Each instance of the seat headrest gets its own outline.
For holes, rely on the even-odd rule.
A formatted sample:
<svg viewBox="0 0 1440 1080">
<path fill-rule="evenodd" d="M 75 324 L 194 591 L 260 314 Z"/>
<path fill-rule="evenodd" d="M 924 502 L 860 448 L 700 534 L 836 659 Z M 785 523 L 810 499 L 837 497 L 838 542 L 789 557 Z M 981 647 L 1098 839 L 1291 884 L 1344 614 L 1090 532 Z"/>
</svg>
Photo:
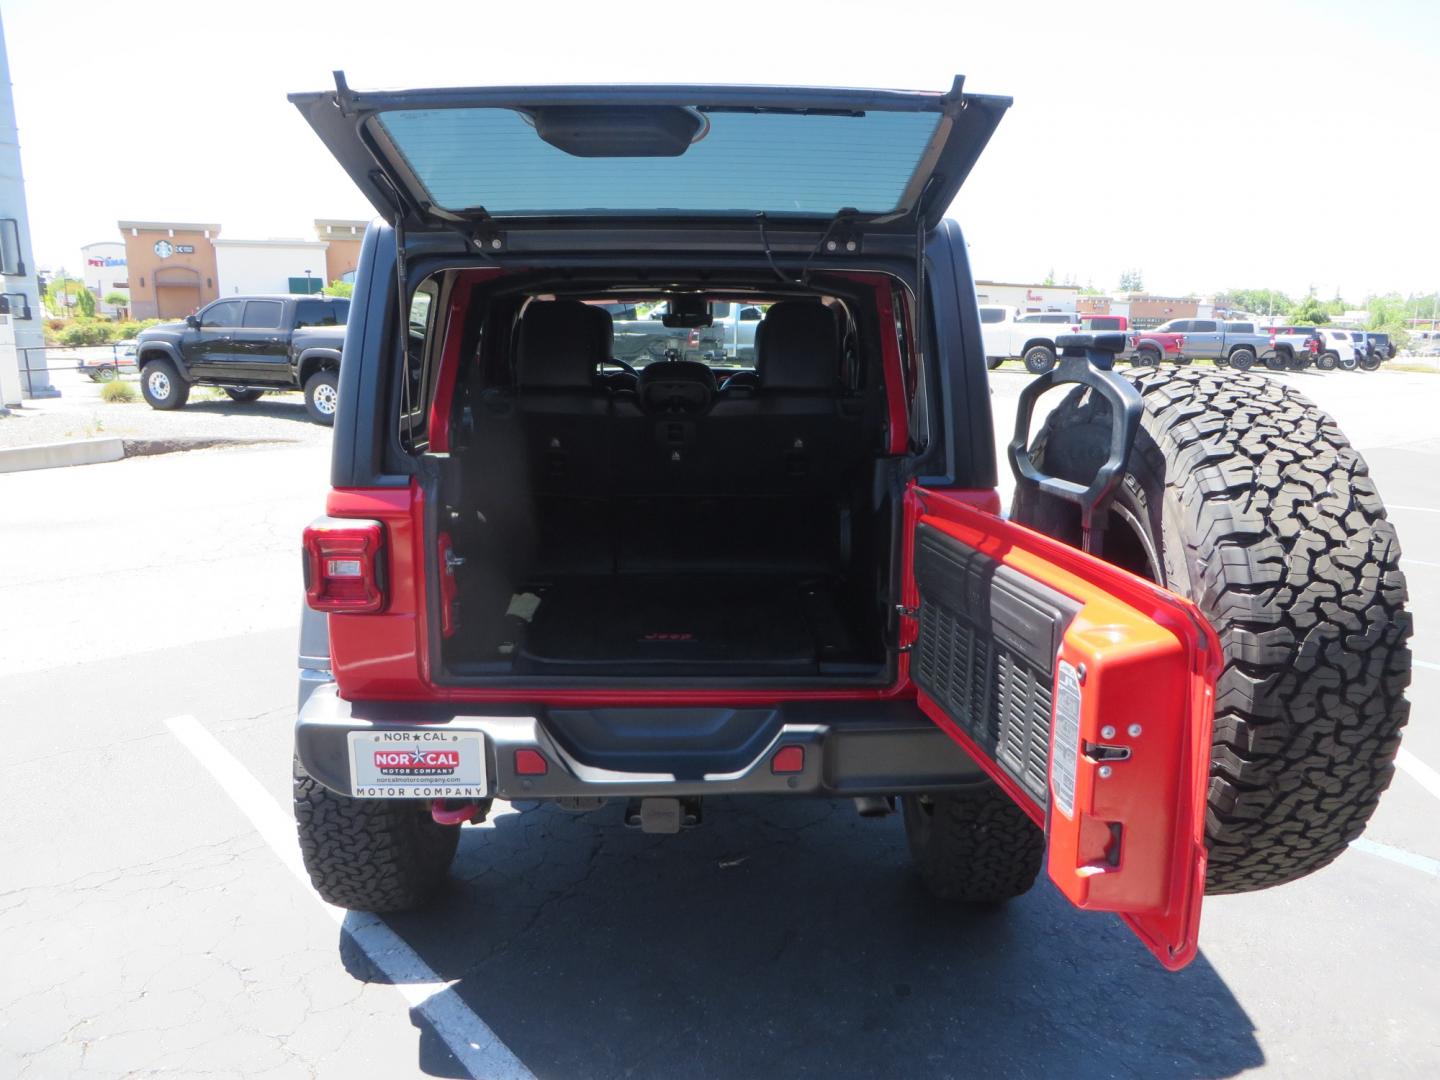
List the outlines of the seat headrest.
<svg viewBox="0 0 1440 1080">
<path fill-rule="evenodd" d="M 610 354 L 600 324 L 603 316 L 606 332 L 613 334 L 608 312 L 577 300 L 533 301 L 526 308 L 520 322 L 517 363 L 517 382 L 523 388 L 543 388 L 560 389 L 593 388 L 597 365 Z"/>
<path fill-rule="evenodd" d="M 713 370 L 707 365 L 698 361 L 674 360 L 652 362 L 641 369 L 637 389 L 643 407 L 650 411 L 703 413 L 708 410 L 717 393 L 717 384 Z"/>
<path fill-rule="evenodd" d="M 608 361 L 613 357 L 614 349 L 614 323 L 613 316 L 604 308 L 594 305 L 585 305 L 590 313 L 595 330 L 596 338 L 596 345 L 600 361 Z"/>
<path fill-rule="evenodd" d="M 795 300 L 779 302 L 771 306 L 756 331 L 755 352 L 760 388 L 765 389 L 832 390 L 838 388 L 839 340 L 835 313 L 817 301 Z"/>
</svg>

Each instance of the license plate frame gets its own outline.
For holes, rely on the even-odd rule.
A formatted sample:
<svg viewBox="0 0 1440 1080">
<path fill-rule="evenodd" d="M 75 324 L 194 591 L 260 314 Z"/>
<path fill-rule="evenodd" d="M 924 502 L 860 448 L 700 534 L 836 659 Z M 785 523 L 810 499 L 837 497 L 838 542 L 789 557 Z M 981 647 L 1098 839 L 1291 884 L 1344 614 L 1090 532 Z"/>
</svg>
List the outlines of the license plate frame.
<svg viewBox="0 0 1440 1080">
<path fill-rule="evenodd" d="M 347 738 L 351 790 L 353 797 L 372 799 L 484 799 L 489 793 L 485 736 L 482 732 L 424 729 L 350 731 Z"/>
</svg>

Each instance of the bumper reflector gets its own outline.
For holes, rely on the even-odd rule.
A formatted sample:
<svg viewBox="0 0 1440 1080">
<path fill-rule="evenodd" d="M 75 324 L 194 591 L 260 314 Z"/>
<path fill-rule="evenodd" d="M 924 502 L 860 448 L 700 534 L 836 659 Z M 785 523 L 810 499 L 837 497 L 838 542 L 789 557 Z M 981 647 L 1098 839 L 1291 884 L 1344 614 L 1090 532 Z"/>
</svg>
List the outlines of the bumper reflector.
<svg viewBox="0 0 1440 1080">
<path fill-rule="evenodd" d="M 804 759 L 805 755 L 803 746 L 784 746 L 774 754 L 771 761 L 771 771 L 775 774 L 787 774 L 803 772 L 804 767 Z"/>
<path fill-rule="evenodd" d="M 532 749 L 517 749 L 514 753 L 514 770 L 517 775 L 544 775 L 548 773 L 548 760 L 539 752 Z"/>
</svg>

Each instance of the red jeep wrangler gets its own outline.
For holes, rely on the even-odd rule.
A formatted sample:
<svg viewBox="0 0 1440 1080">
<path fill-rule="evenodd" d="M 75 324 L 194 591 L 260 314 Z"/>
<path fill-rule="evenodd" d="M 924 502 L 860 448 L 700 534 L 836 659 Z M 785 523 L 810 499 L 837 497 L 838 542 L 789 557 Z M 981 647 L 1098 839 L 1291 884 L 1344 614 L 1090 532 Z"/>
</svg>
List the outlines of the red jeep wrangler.
<svg viewBox="0 0 1440 1080">
<path fill-rule="evenodd" d="M 1254 375 L 1109 368 L 1124 335 L 1074 335 L 1059 366 L 1026 388 L 1009 453 L 1020 483 L 1009 518 L 1001 514 L 987 372 L 966 245 L 946 211 L 1010 103 L 1001 97 L 947 93 L 725 86 L 533 87 L 354 93 L 338 75 L 336 91 L 291 98 L 383 218 L 366 235 L 345 342 L 327 513 L 307 530 L 295 807 L 304 859 L 322 896 L 354 910 L 395 911 L 423 904 L 443 884 L 462 822 L 482 820 L 493 799 L 552 801 L 574 811 L 622 803 L 627 823 L 657 833 L 699 824 L 706 795 L 853 797 L 863 813 L 901 808 L 919 874 L 940 898 L 995 903 L 1027 891 L 1042 868 L 1078 908 L 1118 913 L 1168 968 L 1193 958 L 1202 895 L 1274 886 L 1327 865 L 1361 832 L 1390 776 L 1406 711 L 1409 625 L 1398 543 L 1364 463 L 1329 418 L 1285 385 Z M 610 305 L 663 303 L 666 327 L 704 329 L 717 302 L 763 308 L 752 357 L 614 359 Z M 1036 395 L 1066 383 L 1075 386 L 1029 440 Z"/>
</svg>

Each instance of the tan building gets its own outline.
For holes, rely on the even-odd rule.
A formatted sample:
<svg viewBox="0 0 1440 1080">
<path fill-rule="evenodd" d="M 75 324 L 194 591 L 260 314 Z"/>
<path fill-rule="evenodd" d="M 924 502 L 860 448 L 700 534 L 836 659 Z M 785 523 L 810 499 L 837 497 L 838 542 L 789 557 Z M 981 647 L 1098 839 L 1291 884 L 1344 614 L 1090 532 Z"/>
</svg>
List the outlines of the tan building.
<svg viewBox="0 0 1440 1080">
<path fill-rule="evenodd" d="M 133 318 L 182 318 L 219 296 L 216 254 L 213 241 L 220 233 L 220 225 L 167 222 L 119 221 L 118 225 L 125 247 L 126 271 Z"/>
<path fill-rule="evenodd" d="M 368 222 L 364 220 L 336 219 L 316 219 L 314 222 L 317 240 L 329 242 L 325 257 L 325 281 L 326 285 L 336 281 L 353 281 L 361 246 Z"/>
<path fill-rule="evenodd" d="M 1170 297 L 1145 294 L 1131 294 L 1129 298 L 1129 317 L 1132 326 L 1141 329 L 1149 329 L 1175 318 L 1193 318 L 1200 314 L 1200 301 L 1195 297 Z"/>
</svg>

